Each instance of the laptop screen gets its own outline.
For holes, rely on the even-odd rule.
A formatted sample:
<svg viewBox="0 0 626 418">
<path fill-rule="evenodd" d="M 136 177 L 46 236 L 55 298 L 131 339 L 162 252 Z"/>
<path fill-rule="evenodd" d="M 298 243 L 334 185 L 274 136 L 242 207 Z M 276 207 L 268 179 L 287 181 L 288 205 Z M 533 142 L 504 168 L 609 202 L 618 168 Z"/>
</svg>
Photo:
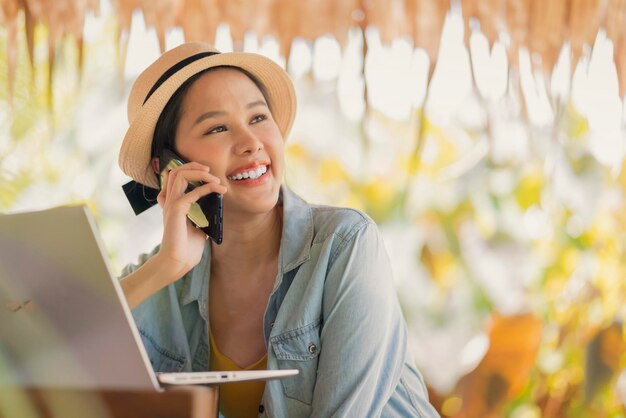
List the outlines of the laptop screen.
<svg viewBox="0 0 626 418">
<path fill-rule="evenodd" d="M 94 222 L 87 208 L 82 205 L 55 208 L 43 211 L 0 216 L 0 385 L 85 388 L 154 389 L 158 386 L 120 287 L 111 272 L 106 254 L 98 238 Z"/>
</svg>

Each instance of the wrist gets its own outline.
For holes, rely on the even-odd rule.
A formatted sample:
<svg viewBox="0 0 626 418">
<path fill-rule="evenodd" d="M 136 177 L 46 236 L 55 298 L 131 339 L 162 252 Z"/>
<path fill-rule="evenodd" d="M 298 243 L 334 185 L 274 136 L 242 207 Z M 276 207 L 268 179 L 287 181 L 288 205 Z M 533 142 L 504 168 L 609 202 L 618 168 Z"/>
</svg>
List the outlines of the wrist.
<svg viewBox="0 0 626 418">
<path fill-rule="evenodd" d="M 172 257 L 166 253 L 165 253 L 160 250 L 152 257 L 154 266 L 154 270 L 159 282 L 166 286 L 175 282 L 184 276 L 188 272 L 190 271 L 193 266 L 189 266 L 185 263 Z"/>
</svg>

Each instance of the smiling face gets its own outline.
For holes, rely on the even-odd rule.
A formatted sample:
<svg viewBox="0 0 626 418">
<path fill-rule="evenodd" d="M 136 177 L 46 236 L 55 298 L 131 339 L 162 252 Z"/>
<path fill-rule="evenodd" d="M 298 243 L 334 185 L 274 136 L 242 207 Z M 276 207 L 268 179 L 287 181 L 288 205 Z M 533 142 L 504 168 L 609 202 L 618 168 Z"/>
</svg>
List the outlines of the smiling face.
<svg viewBox="0 0 626 418">
<path fill-rule="evenodd" d="M 263 94 L 252 80 L 239 70 L 227 68 L 220 68 L 206 72 L 192 83 L 182 102 L 182 109 L 175 136 L 175 149 L 186 161 L 195 161 L 209 166 L 212 174 L 219 177 L 228 190 L 224 197 L 224 216 L 267 213 L 275 207 L 278 197 L 283 170 L 284 142 L 280 131 L 273 118 Z"/>
</svg>

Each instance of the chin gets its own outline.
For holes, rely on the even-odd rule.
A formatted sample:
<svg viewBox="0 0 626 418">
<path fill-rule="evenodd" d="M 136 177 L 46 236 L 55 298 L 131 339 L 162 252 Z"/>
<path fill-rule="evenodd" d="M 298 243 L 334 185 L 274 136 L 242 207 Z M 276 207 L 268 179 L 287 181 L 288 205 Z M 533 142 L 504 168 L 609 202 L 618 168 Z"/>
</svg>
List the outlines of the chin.
<svg viewBox="0 0 626 418">
<path fill-rule="evenodd" d="M 277 188 L 275 192 L 269 193 L 264 193 L 259 196 L 253 196 L 249 195 L 243 196 L 237 196 L 236 199 L 233 195 L 229 196 L 227 193 L 224 198 L 224 211 L 226 212 L 230 211 L 243 212 L 250 214 L 263 214 L 272 211 L 277 205 L 280 188 Z M 227 198 L 232 196 L 232 200 Z"/>
</svg>

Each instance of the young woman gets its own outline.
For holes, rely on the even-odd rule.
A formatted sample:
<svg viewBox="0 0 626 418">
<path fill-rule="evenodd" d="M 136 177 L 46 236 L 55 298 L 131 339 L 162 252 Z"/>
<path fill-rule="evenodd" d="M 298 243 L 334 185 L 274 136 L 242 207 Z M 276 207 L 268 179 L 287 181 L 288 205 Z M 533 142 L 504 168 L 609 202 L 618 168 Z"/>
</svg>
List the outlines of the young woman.
<svg viewBox="0 0 626 418">
<path fill-rule="evenodd" d="M 139 76 L 129 96 L 128 114 L 130 126 L 122 144 L 119 160 L 122 170 L 140 184 L 158 189 L 162 151 L 168 148 L 189 163 L 165 172 L 157 200 L 163 211 L 164 232 L 160 246 L 140 260 L 139 266 L 126 267 L 121 283 L 155 370 L 160 372 L 241 369 L 299 369 L 299 375 L 280 380 L 222 385 L 220 392 L 220 411 L 224 416 L 321 417 L 339 416 L 362 417 L 427 417 L 438 416 L 428 402 L 425 387 L 407 349 L 407 331 L 394 290 L 390 265 L 376 225 L 365 215 L 356 210 L 310 205 L 281 184 L 284 170 L 284 145 L 295 115 L 295 93 L 289 77 L 277 64 L 259 55 L 247 53 L 219 53 L 205 43 L 187 43 L 165 53 Z M 196 199 L 214 192 L 224 195 L 223 244 L 217 245 L 186 218 Z M 189 182 L 205 183 L 188 192 Z"/>
</svg>

